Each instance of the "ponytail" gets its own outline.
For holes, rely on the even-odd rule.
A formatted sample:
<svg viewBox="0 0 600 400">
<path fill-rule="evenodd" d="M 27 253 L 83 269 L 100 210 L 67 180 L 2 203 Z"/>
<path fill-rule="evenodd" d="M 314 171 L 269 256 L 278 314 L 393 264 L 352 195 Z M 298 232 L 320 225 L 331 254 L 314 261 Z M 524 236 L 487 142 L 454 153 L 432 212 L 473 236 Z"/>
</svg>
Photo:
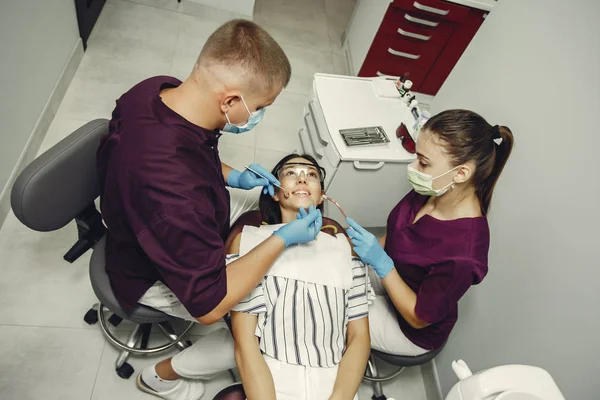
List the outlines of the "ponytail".
<svg viewBox="0 0 600 400">
<path fill-rule="evenodd" d="M 475 162 L 475 171 L 472 177 L 472 183 L 481 206 L 483 214 L 487 214 L 489 209 L 495 185 L 512 151 L 513 145 L 513 135 L 510 129 L 504 126 L 492 126 L 484 118 L 472 111 L 456 109 L 444 111 L 430 118 L 423 127 L 423 131 L 426 131 L 439 137 L 451 159 L 451 164 L 455 167 L 470 161 Z"/>
<path fill-rule="evenodd" d="M 493 192 L 498 179 L 503 170 L 512 151 L 514 138 L 510 129 L 504 126 L 492 127 L 493 130 L 497 130 L 499 138 L 493 139 L 494 143 L 494 159 L 493 166 L 489 174 L 480 184 L 476 186 L 476 194 L 480 202 L 483 214 L 487 214 L 490 206 Z"/>
</svg>

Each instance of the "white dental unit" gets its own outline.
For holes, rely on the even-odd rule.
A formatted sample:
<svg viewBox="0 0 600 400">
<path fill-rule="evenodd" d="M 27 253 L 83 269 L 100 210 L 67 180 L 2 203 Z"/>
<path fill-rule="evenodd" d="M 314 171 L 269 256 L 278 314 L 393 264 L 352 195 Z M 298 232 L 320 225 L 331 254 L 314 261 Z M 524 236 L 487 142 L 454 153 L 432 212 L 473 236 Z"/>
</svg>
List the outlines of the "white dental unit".
<svg viewBox="0 0 600 400">
<path fill-rule="evenodd" d="M 411 130 L 416 121 L 408 107 L 401 99 L 395 87 L 395 81 L 381 78 L 363 78 L 322 74 L 315 74 L 309 102 L 304 111 L 303 123 L 299 131 L 303 152 L 314 156 L 326 171 L 325 190 L 327 195 L 338 201 L 346 213 L 360 224 L 367 227 L 382 227 L 386 225 L 387 217 L 393 208 L 411 188 L 406 176 L 407 165 L 415 159 L 414 155 L 407 152 L 396 135 L 396 130 L 402 122 Z M 390 140 L 388 143 L 349 147 L 343 139 L 339 131 L 345 129 L 381 126 Z M 346 226 L 344 218 L 336 207 L 327 203 L 325 215 Z"/>
<path fill-rule="evenodd" d="M 492 368 L 473 374 L 463 360 L 453 361 L 452 367 L 459 380 L 447 395 L 446 400 L 566 400 L 563 396 L 550 374 L 542 368 L 525 365 L 505 365 Z"/>
</svg>

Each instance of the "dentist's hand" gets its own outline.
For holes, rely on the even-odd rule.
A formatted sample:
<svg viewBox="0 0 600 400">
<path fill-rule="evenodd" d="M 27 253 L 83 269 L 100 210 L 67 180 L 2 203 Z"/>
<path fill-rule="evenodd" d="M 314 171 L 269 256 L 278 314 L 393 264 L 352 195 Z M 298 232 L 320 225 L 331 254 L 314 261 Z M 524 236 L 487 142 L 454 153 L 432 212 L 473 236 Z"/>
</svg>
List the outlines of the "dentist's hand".
<svg viewBox="0 0 600 400">
<path fill-rule="evenodd" d="M 287 247 L 293 244 L 304 243 L 314 240 L 320 231 L 322 226 L 322 216 L 321 211 L 312 206 L 311 206 L 307 212 L 302 208 L 297 216 L 298 219 L 287 224 L 286 224 L 273 233 L 282 239 Z"/>
<path fill-rule="evenodd" d="M 353 220 L 349 216 L 346 220 L 350 226 L 347 232 L 351 239 L 351 242 L 354 246 L 354 250 L 364 263 L 371 265 L 379 277 L 383 279 L 394 267 L 393 260 L 387 255 L 375 236 L 366 230 Z"/>
<path fill-rule="evenodd" d="M 273 183 L 280 185 L 280 183 L 275 176 L 263 167 L 257 164 L 251 164 L 250 168 L 267 178 L 266 179 L 248 170 L 242 172 L 235 170 L 230 171 L 227 178 L 227 183 L 229 187 L 248 190 L 258 186 L 264 186 L 264 193 L 268 192 L 272 196 L 274 193 Z"/>
</svg>

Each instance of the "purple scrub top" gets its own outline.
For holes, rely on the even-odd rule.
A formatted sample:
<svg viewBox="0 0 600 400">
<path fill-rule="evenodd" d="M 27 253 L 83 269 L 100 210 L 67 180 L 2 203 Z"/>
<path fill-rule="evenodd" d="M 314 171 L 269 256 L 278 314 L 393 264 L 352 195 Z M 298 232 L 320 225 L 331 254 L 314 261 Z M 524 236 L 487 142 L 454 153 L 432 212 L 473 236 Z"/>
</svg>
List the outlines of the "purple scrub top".
<svg viewBox="0 0 600 400">
<path fill-rule="evenodd" d="M 421 320 L 432 324 L 422 329 L 415 329 L 397 312 L 398 322 L 403 332 L 409 340 L 422 348 L 430 350 L 438 348 L 446 341 L 457 320 L 458 312 L 458 302 L 471 285 L 480 283 L 488 272 L 488 255 L 490 235 L 486 217 L 464 218 L 446 221 L 439 220 L 429 215 L 425 215 L 413 224 L 416 215 L 429 198 L 412 191 L 401 200 L 388 217 L 385 250 L 392 259 L 400 276 L 417 295 L 415 313 Z"/>
<path fill-rule="evenodd" d="M 229 230 L 230 198 L 225 186 L 217 145 L 220 134 L 192 124 L 166 106 L 159 96 L 161 90 L 179 86 L 182 82 L 172 77 L 160 76 L 145 80 L 132 88 L 119 99 L 113 112 L 108 136 L 103 140 L 97 154 L 97 167 L 101 190 L 101 205 L 102 215 L 108 228 L 106 247 L 106 268 L 115 296 L 123 308 L 128 312 L 156 281 L 164 282 L 194 317 L 200 317 L 212 311 L 226 295 L 227 287 L 224 244 Z"/>
</svg>

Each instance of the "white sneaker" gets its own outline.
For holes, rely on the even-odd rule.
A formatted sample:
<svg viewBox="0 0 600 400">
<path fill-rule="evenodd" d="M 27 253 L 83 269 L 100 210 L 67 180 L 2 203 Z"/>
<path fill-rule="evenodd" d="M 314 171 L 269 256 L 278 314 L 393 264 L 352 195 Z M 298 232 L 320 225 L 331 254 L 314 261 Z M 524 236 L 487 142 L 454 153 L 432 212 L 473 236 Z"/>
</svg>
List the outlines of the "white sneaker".
<svg viewBox="0 0 600 400">
<path fill-rule="evenodd" d="M 136 385 L 138 389 L 144 392 L 166 400 L 199 400 L 205 392 L 204 384 L 198 380 L 193 380 L 182 378 L 180 378 L 176 386 L 167 391 L 159 392 L 153 389 L 142 380 L 141 374 L 139 374 L 136 379 Z"/>
</svg>

